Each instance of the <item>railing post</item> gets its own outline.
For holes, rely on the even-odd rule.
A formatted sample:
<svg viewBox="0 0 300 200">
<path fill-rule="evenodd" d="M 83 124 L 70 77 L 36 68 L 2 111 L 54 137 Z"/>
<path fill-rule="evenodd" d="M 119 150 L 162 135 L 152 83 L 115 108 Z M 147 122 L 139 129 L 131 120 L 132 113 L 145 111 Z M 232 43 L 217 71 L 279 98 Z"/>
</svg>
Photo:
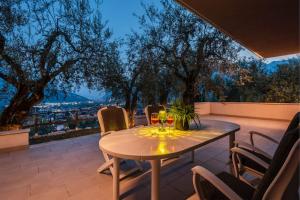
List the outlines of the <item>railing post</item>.
<svg viewBox="0 0 300 200">
<path fill-rule="evenodd" d="M 36 135 L 37 137 L 38 133 L 37 135 L 37 130 L 38 126 L 37 128 L 38 124 L 38 115 L 36 115 L 38 114 L 34 115 L 34 135 Z"/>
<path fill-rule="evenodd" d="M 78 124 L 79 120 L 78 113 L 78 109 L 75 114 L 75 129 L 78 129 Z"/>
</svg>

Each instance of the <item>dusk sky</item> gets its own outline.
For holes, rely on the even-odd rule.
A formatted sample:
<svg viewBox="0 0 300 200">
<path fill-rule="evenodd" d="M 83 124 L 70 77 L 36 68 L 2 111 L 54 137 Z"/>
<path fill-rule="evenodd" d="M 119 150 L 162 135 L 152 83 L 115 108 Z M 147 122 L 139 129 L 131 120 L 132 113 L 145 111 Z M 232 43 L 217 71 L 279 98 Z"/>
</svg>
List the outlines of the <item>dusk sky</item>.
<svg viewBox="0 0 300 200">
<path fill-rule="evenodd" d="M 131 30 L 138 30 L 139 26 L 137 18 L 132 14 L 135 13 L 139 15 L 143 13 L 143 9 L 141 5 L 142 2 L 149 4 L 154 4 L 160 6 L 159 0 L 103 0 L 103 3 L 99 6 L 102 13 L 103 20 L 108 22 L 108 25 L 113 32 L 113 38 L 118 39 L 123 38 L 127 34 L 131 32 Z M 82 87 L 78 94 L 91 99 L 98 99 L 96 100 L 102 99 L 104 92 L 90 91 L 86 87 Z M 293 56 L 282 56 L 268 59 L 265 61 L 269 63 L 273 61 L 287 59 Z M 256 57 L 254 54 L 247 50 L 241 52 L 241 56 Z"/>
</svg>

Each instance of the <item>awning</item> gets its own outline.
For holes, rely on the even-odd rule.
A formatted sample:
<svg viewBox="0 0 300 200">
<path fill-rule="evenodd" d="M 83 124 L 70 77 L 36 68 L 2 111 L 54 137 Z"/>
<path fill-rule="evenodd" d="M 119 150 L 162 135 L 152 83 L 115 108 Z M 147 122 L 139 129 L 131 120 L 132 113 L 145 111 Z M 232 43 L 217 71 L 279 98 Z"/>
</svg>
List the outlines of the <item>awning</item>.
<svg viewBox="0 0 300 200">
<path fill-rule="evenodd" d="M 299 33 L 299 0 L 175 0 L 185 7 L 226 34 L 246 48 L 258 55 L 266 58 L 298 53 L 300 52 Z"/>
</svg>

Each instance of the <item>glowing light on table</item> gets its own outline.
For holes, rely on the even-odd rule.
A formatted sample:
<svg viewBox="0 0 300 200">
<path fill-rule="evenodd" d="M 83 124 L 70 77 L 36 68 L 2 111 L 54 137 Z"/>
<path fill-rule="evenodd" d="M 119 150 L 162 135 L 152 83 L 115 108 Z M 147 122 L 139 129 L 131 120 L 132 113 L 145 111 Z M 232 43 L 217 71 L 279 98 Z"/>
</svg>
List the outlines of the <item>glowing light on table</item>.
<svg viewBox="0 0 300 200">
<path fill-rule="evenodd" d="M 169 130 L 164 131 L 160 131 L 158 127 L 146 127 L 139 129 L 135 134 L 141 137 L 155 138 L 164 139 L 166 138 L 171 139 L 176 139 L 192 134 L 192 131 L 183 131 L 172 128 Z"/>
<path fill-rule="evenodd" d="M 157 150 L 158 155 L 159 154 L 164 154 L 170 152 L 167 150 L 166 143 L 164 142 L 159 142 Z"/>
</svg>

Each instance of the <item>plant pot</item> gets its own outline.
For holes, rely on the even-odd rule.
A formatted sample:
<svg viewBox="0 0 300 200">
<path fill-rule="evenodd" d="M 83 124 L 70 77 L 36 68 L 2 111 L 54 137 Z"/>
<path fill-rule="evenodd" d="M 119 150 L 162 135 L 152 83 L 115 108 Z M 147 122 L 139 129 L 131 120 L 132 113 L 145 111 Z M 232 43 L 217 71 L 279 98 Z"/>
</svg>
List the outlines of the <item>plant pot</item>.
<svg viewBox="0 0 300 200">
<path fill-rule="evenodd" d="M 179 130 L 188 130 L 189 129 L 189 125 L 188 121 L 185 120 L 184 122 L 181 120 L 176 120 L 175 123 L 175 128 Z"/>
</svg>

